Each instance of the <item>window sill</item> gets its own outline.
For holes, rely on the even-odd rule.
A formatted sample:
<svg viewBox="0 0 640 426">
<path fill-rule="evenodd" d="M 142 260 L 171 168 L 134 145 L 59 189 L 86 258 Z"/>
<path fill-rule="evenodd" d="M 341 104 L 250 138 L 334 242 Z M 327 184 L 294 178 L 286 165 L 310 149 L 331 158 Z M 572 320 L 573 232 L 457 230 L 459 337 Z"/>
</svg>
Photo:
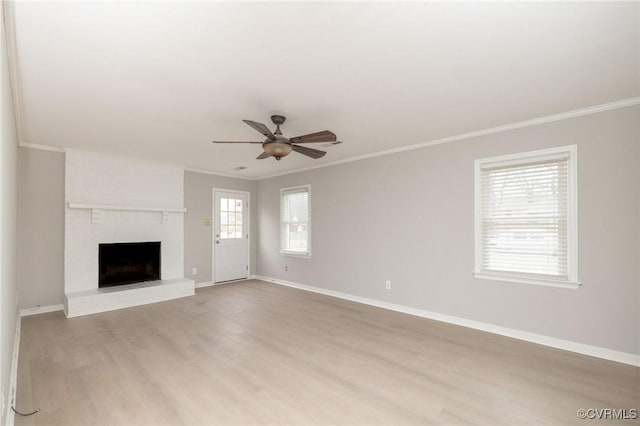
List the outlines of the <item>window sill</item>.
<svg viewBox="0 0 640 426">
<path fill-rule="evenodd" d="M 288 252 L 280 251 L 280 255 L 290 257 L 307 259 L 311 259 L 311 254 L 309 253 L 304 253 Z"/>
<path fill-rule="evenodd" d="M 549 278 L 541 278 L 524 275 L 482 271 L 484 272 L 474 271 L 473 274 L 475 278 L 480 279 L 499 281 L 511 282 L 552 287 L 570 289 L 577 289 L 583 284 L 579 281 L 560 280 Z"/>
</svg>

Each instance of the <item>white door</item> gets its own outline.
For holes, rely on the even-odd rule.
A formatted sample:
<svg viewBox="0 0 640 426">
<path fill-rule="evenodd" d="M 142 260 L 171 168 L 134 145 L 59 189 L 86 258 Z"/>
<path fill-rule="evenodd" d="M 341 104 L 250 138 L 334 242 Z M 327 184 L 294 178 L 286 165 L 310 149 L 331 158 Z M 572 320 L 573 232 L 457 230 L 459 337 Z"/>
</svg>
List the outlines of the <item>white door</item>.
<svg viewBox="0 0 640 426">
<path fill-rule="evenodd" d="M 214 207 L 213 261 L 214 269 L 213 274 L 215 283 L 248 278 L 248 252 L 249 246 L 248 217 L 248 193 L 213 190 Z"/>
</svg>

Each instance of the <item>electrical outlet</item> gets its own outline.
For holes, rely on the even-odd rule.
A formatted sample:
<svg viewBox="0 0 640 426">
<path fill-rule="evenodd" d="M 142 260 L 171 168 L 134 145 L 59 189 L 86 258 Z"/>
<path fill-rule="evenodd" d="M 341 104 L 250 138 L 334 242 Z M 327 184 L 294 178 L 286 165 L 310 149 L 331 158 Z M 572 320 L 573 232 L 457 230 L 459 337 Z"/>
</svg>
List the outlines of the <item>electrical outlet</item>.
<svg viewBox="0 0 640 426">
<path fill-rule="evenodd" d="M 391 286 L 391 281 L 387 280 L 385 283 L 385 286 L 386 290 L 390 290 Z"/>
<path fill-rule="evenodd" d="M 192 269 L 192 275 L 197 275 L 197 269 L 198 268 L 194 267 Z"/>
<path fill-rule="evenodd" d="M 285 272 L 288 271 L 288 265 L 287 267 L 285 264 L 284 269 Z"/>
</svg>

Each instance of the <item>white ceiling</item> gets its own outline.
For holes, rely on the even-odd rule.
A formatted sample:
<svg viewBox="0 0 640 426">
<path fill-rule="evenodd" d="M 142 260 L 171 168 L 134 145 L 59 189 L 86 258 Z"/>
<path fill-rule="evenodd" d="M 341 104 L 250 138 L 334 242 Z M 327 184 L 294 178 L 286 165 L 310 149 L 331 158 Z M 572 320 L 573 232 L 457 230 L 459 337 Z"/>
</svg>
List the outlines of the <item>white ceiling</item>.
<svg viewBox="0 0 640 426">
<path fill-rule="evenodd" d="M 23 105 L 22 142 L 98 151 L 181 164 L 188 167 L 248 177 L 266 176 L 477 130 L 637 96 L 639 92 L 639 3 L 590 2 L 544 3 L 378 2 L 374 3 L 178 2 L 19 2 L 14 5 L 17 61 Z M 282 132 L 289 137 L 326 129 L 334 131 L 343 144 L 326 148 L 328 155 L 317 161 L 294 153 L 281 161 L 253 159 L 262 151 L 258 145 L 212 145 L 211 140 L 261 140 L 261 135 L 240 121 L 247 118 L 267 124 L 273 112 L 288 116 Z M 248 166 L 243 172 L 232 171 L 238 165 Z"/>
</svg>

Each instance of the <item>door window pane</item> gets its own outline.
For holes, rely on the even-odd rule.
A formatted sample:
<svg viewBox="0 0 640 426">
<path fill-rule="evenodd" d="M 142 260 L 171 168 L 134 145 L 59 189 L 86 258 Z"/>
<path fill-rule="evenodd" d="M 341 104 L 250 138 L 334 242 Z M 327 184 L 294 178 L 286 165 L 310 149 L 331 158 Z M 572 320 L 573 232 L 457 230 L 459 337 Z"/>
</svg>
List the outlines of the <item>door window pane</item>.
<svg viewBox="0 0 640 426">
<path fill-rule="evenodd" d="M 220 198 L 220 239 L 238 239 L 243 238 L 243 226 L 242 213 L 243 203 L 242 199 Z"/>
</svg>

